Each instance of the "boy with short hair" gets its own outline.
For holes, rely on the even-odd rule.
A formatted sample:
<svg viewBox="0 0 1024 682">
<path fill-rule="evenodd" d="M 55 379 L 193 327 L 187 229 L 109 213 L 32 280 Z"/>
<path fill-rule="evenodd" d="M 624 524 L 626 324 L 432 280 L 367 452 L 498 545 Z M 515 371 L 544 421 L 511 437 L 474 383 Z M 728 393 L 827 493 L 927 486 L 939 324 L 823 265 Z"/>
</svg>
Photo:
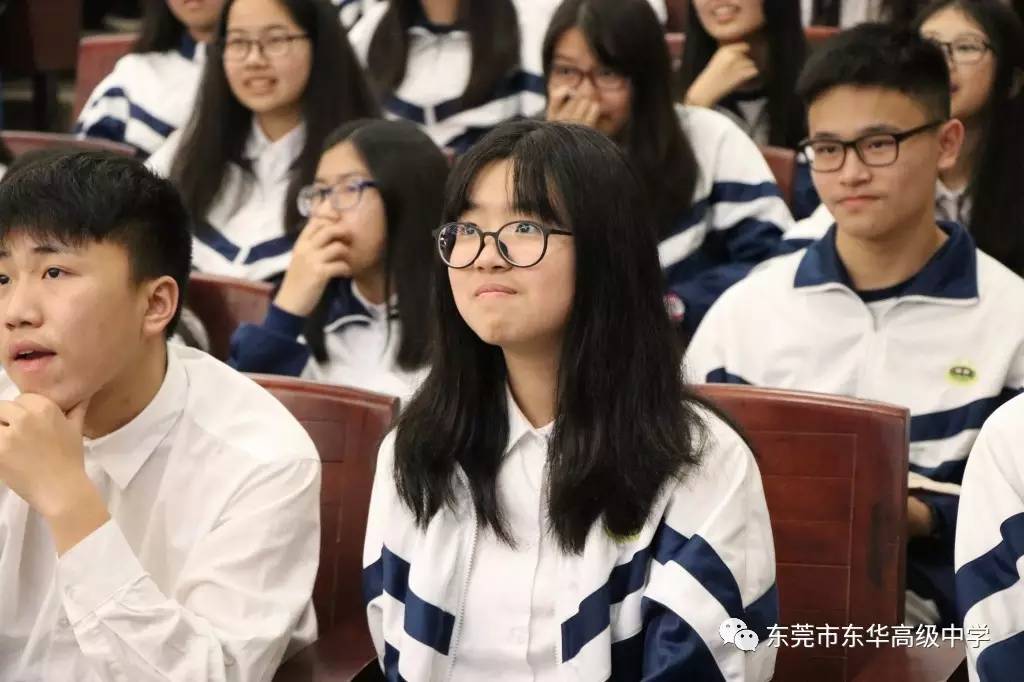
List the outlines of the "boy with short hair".
<svg viewBox="0 0 1024 682">
<path fill-rule="evenodd" d="M 191 239 L 186 212 L 174 188 L 135 161 L 104 153 L 79 152 L 45 156 L 14 169 L 0 184 L 0 361 L 5 371 L 0 382 L 0 678 L 31 682 L 49 680 L 268 680 L 286 653 L 314 640 L 317 632 L 310 597 L 318 564 L 320 463 L 314 445 L 297 421 L 271 395 L 246 378 L 200 352 L 166 343 L 179 315 L 190 268 Z"/>
<path fill-rule="evenodd" d="M 942 51 L 912 32 L 868 24 L 848 30 L 811 57 L 797 86 L 808 107 L 810 137 L 805 144 L 816 188 L 837 222 L 824 237 L 799 252 L 775 259 L 727 292 L 709 312 L 686 354 L 687 371 L 695 381 L 730 382 L 841 394 L 903 405 L 911 409 L 909 527 L 907 620 L 912 623 L 951 623 L 955 618 L 952 563 L 958 492 L 968 452 L 986 416 L 1024 387 L 1024 280 L 978 250 L 963 226 L 934 220 L 934 189 L 939 170 L 954 163 L 963 138 L 963 124 L 950 118 L 949 77 Z"/>
</svg>

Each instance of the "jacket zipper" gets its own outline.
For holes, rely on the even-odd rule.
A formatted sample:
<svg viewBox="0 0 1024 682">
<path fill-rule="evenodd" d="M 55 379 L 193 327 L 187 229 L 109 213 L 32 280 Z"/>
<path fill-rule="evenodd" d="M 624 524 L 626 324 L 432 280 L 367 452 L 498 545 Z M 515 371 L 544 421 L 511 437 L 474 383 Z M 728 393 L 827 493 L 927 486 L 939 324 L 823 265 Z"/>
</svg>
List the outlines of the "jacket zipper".
<svg viewBox="0 0 1024 682">
<path fill-rule="evenodd" d="M 472 515 L 472 533 L 469 548 L 469 557 L 463 583 L 463 589 L 459 599 L 459 609 L 454 628 L 451 646 L 449 652 L 449 665 L 446 679 L 450 682 L 453 676 L 456 650 L 460 639 L 470 578 L 475 557 L 475 550 L 478 534 L 478 523 L 475 510 L 471 501 Z M 465 479 L 465 475 L 460 471 L 460 477 L 468 488 L 468 483 Z"/>
</svg>

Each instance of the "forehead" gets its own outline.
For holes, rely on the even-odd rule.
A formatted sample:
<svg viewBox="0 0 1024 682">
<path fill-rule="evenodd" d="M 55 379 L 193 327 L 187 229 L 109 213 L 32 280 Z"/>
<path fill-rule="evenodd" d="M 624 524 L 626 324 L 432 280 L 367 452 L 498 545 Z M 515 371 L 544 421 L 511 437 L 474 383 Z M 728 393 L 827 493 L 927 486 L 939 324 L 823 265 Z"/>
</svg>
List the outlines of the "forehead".
<svg viewBox="0 0 1024 682">
<path fill-rule="evenodd" d="M 933 35 L 945 38 L 950 38 L 962 35 L 969 35 L 988 38 L 981 26 L 971 17 L 960 9 L 955 7 L 948 7 L 930 16 L 921 26 L 921 33 L 925 35 Z"/>
<path fill-rule="evenodd" d="M 324 180 L 343 175 L 352 174 L 370 175 L 369 170 L 366 166 L 361 156 L 353 144 L 347 141 L 332 147 L 322 155 L 318 164 L 316 174 L 317 178 Z"/>
<path fill-rule="evenodd" d="M 513 188 L 512 163 L 508 160 L 499 160 L 484 166 L 476 176 L 469 188 L 468 194 L 471 204 L 468 214 L 476 211 L 494 213 L 498 212 L 505 213 L 511 212 L 513 202 Z"/>
<path fill-rule="evenodd" d="M 925 108 L 909 95 L 888 88 L 851 86 L 833 87 L 821 95 L 812 103 L 808 111 L 808 122 L 811 135 L 826 132 L 841 134 L 854 134 L 866 128 L 888 126 L 900 128 L 922 124 L 927 115 Z"/>
<path fill-rule="evenodd" d="M 296 22 L 282 4 L 276 0 L 236 0 L 230 8 L 227 19 L 227 30 L 255 30 L 278 26 L 288 28 L 298 28 Z"/>
<path fill-rule="evenodd" d="M 121 245 L 110 241 L 95 241 L 89 240 L 74 244 L 70 244 L 56 237 L 33 234 L 25 230 L 15 228 L 8 231 L 0 240 L 0 258 L 10 261 L 31 261 L 54 255 L 77 258 L 82 261 L 108 266 L 120 263 L 128 264 L 129 256 L 127 249 Z"/>
<path fill-rule="evenodd" d="M 565 31 L 556 42 L 554 52 L 555 57 L 582 65 L 598 63 L 598 59 L 590 47 L 582 30 L 574 26 Z"/>
</svg>

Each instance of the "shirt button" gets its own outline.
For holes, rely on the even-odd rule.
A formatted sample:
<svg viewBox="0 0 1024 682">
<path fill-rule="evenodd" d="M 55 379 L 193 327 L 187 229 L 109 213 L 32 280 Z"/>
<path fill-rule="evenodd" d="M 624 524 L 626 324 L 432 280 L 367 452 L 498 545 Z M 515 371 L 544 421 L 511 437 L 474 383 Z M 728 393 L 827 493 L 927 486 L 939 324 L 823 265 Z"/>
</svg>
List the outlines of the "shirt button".
<svg viewBox="0 0 1024 682">
<path fill-rule="evenodd" d="M 78 597 L 79 593 L 78 589 L 74 587 L 70 587 L 66 590 L 66 594 L 68 598 L 74 600 Z"/>
<path fill-rule="evenodd" d="M 235 659 L 231 656 L 229 654 L 225 654 L 224 660 L 225 666 L 229 667 L 233 666 L 235 663 Z"/>
<path fill-rule="evenodd" d="M 70 628 L 70 621 L 66 616 L 62 616 L 59 620 L 58 623 L 61 628 Z"/>
</svg>

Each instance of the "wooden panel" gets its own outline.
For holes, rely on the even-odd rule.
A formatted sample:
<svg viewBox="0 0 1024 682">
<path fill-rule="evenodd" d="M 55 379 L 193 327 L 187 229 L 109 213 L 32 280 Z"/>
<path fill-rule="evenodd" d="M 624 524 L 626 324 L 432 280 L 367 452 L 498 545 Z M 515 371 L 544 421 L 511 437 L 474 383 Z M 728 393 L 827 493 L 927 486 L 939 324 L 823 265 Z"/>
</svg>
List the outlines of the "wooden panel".
<svg viewBox="0 0 1024 682">
<path fill-rule="evenodd" d="M 117 61 L 129 52 L 136 39 L 135 34 L 113 34 L 87 37 L 82 39 L 78 45 L 75 87 L 71 121 L 76 121 L 88 98 L 96 87 L 113 69 Z"/>
<path fill-rule="evenodd" d="M 762 456 L 758 463 L 763 476 L 816 476 L 852 479 L 854 475 L 857 441 L 856 434 L 826 431 L 819 428 L 809 432 L 789 432 L 748 428 L 745 432 L 757 453 Z M 735 413 L 734 418 L 743 426 L 743 419 Z"/>
<path fill-rule="evenodd" d="M 807 521 L 772 521 L 772 527 L 775 543 L 777 561 L 781 563 L 795 564 L 816 563 L 823 565 L 848 566 L 851 558 L 850 547 L 851 529 L 849 524 Z"/>
<path fill-rule="evenodd" d="M 271 303 L 272 287 L 266 283 L 198 273 L 193 273 L 190 278 L 189 287 L 186 296 L 186 304 L 203 323 L 210 340 L 210 353 L 222 361 L 228 360 L 231 335 L 242 323 L 259 323 L 264 319 Z"/>
<path fill-rule="evenodd" d="M 768 506 L 773 520 L 813 520 L 839 522 L 848 524 L 852 521 L 853 489 L 853 481 L 849 479 L 830 478 L 803 476 L 788 476 L 766 475 L 763 481 Z"/>
</svg>

